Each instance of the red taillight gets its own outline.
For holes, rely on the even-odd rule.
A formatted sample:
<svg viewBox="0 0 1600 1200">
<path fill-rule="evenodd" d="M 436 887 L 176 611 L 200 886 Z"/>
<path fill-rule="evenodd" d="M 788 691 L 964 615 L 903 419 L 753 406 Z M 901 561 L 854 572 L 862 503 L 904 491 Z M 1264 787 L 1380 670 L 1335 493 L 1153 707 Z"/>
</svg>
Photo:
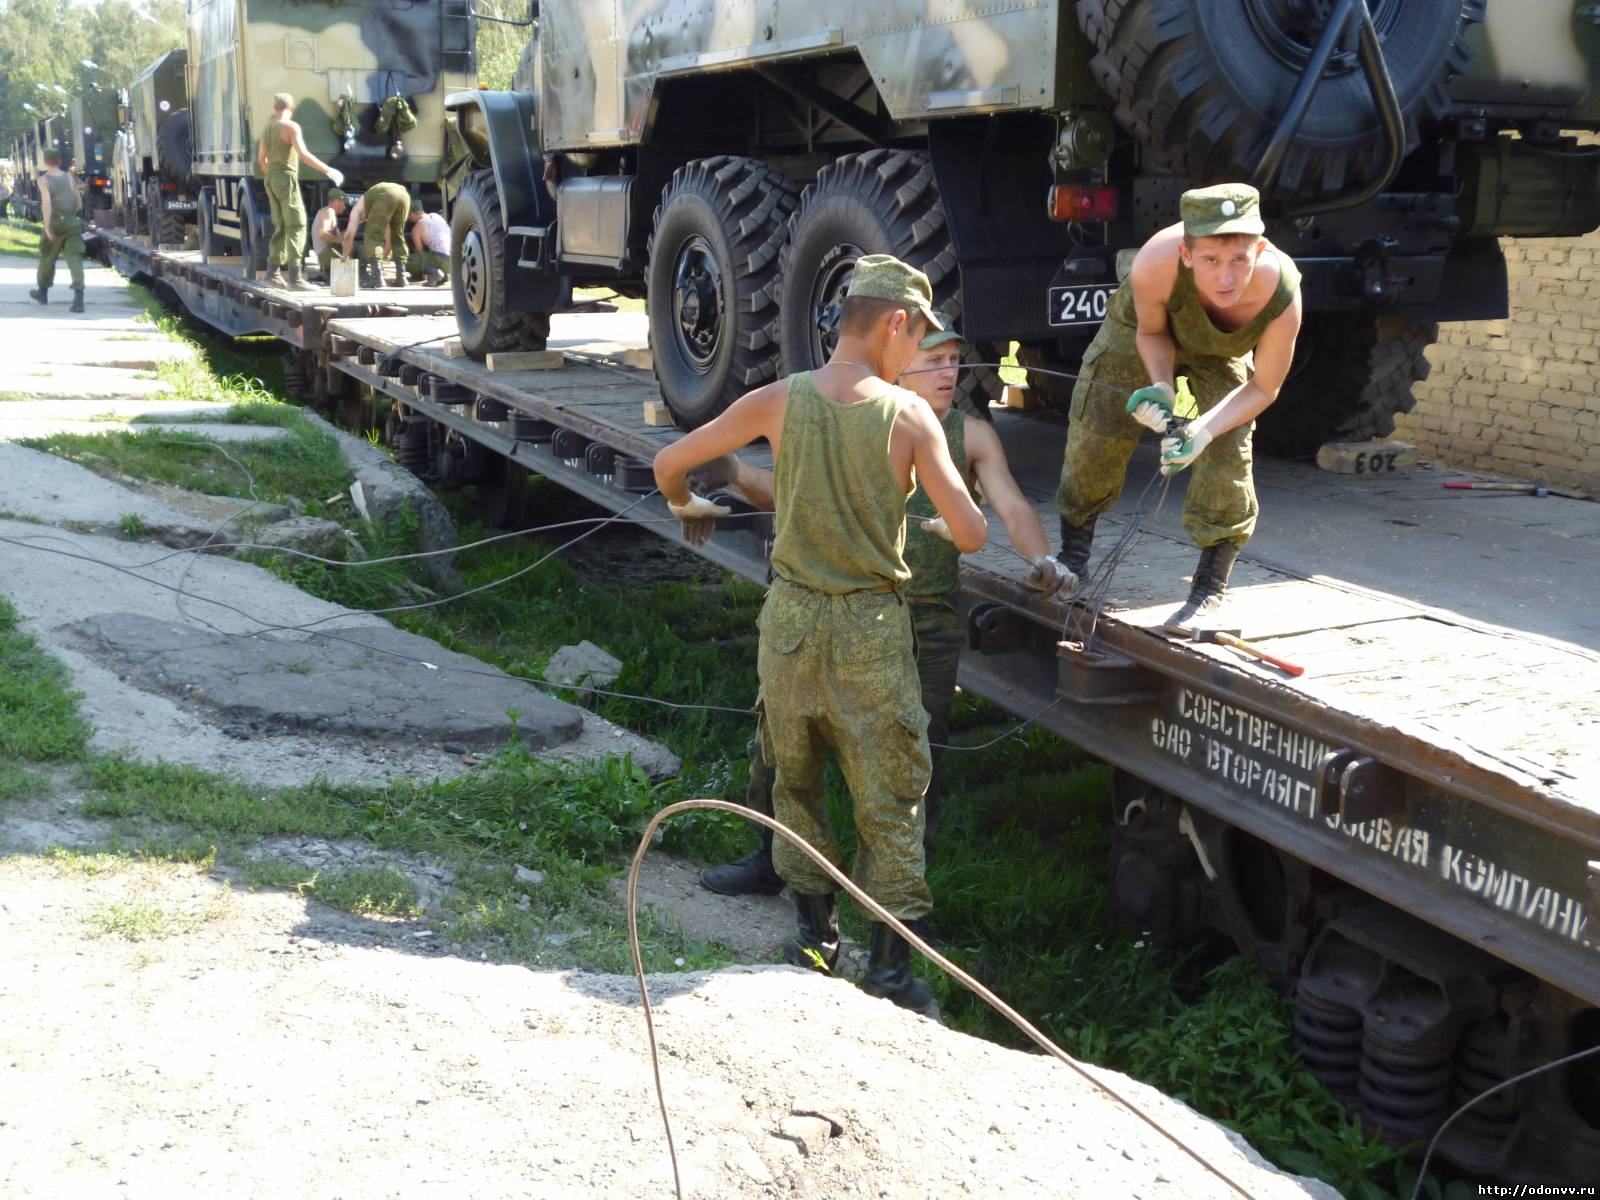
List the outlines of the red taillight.
<svg viewBox="0 0 1600 1200">
<path fill-rule="evenodd" d="M 1118 188 L 1107 185 L 1058 185 L 1051 186 L 1048 195 L 1048 213 L 1051 219 L 1057 221 L 1110 220 L 1115 219 L 1118 211 Z"/>
<path fill-rule="evenodd" d="M 109 186 L 109 179 L 105 178 L 95 178 L 93 181 L 94 185 L 101 187 Z"/>
<path fill-rule="evenodd" d="M 159 190 L 166 192 L 175 192 L 178 190 L 176 184 L 169 182 L 163 182 L 159 184 Z"/>
</svg>

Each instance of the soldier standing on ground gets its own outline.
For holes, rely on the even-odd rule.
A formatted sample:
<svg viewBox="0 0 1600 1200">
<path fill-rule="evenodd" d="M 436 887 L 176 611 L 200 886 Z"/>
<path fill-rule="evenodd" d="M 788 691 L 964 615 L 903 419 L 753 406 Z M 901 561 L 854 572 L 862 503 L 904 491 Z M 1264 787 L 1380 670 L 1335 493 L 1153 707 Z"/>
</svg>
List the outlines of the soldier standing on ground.
<svg viewBox="0 0 1600 1200">
<path fill-rule="evenodd" d="M 263 281 L 267 286 L 285 287 L 285 268 L 288 287 L 297 290 L 309 290 L 302 276 L 302 261 L 305 245 L 306 215 L 299 184 L 298 167 L 301 161 L 328 176 L 337 188 L 343 184 L 342 173 L 322 162 L 306 148 L 301 127 L 293 120 L 294 100 L 289 93 L 277 93 L 273 100 L 274 114 L 263 133 L 258 149 L 257 165 L 264 177 L 274 232 L 268 248 L 268 272 Z"/>
<path fill-rule="evenodd" d="M 965 341 L 945 314 L 937 314 L 943 329 L 928 332 L 899 384 L 922 397 L 942 426 L 952 460 L 970 491 L 984 495 L 1005 527 L 1014 547 L 1032 563 L 1024 584 L 1049 596 L 1077 586 L 1075 579 L 1050 554 L 1049 540 L 1037 513 L 1017 487 L 996 431 L 988 421 L 956 409 L 953 402 Z M 931 744 L 946 743 L 963 638 L 954 598 L 959 585 L 959 550 L 924 523 L 938 515 L 925 490 L 919 486 L 907 503 L 908 520 L 904 557 L 911 574 L 908 589 L 915 658 Z M 706 869 L 701 878 L 704 887 L 721 894 L 777 894 L 785 884 L 772 865 L 772 832 L 763 827 L 761 848 L 734 862 Z M 745 805 L 770 815 L 772 774 L 757 737 L 749 744 L 750 780 Z M 933 774 L 925 798 L 925 857 L 931 862 L 940 826 L 940 750 L 933 749 Z M 736 485 L 759 507 L 761 489 L 757 469 L 739 464 Z"/>
<path fill-rule="evenodd" d="M 316 259 L 324 284 L 331 279 L 331 263 L 336 254 L 342 257 L 343 236 L 340 227 L 340 219 L 349 209 L 347 194 L 342 189 L 335 187 L 329 191 L 326 204 L 315 215 L 311 227 L 312 251 Z"/>
<path fill-rule="evenodd" d="M 773 806 L 777 818 L 836 864 L 841 861 L 824 803 L 823 771 L 832 748 L 852 796 L 858 842 L 854 876 L 866 892 L 903 922 L 924 917 L 932 907 L 924 875 L 922 799 L 932 770 L 905 593 L 912 574 L 903 559 L 907 497 L 920 480 L 962 551 L 982 547 L 987 526 L 950 458 L 942 428 L 922 399 L 883 381 L 899 377 L 914 356 L 926 329 L 937 329 L 927 276 L 885 254 L 859 259 L 841 315 L 839 344 L 826 365 L 748 392 L 716 419 L 661 451 L 655 459 L 656 480 L 673 513 L 688 523 L 729 513 L 688 490 L 685 477 L 695 467 L 765 437 L 773 449 L 776 532 L 771 561 L 776 578 L 760 613 L 758 726 L 765 757 L 774 765 Z M 800 935 L 785 953 L 790 962 L 832 968 L 839 952 L 835 884 L 796 848 L 782 841 L 774 848 L 775 865 L 794 893 Z M 910 946 L 886 925 L 874 923 L 865 991 L 921 1012 L 936 1008 L 930 988 L 910 973 Z"/>
<path fill-rule="evenodd" d="M 447 281 L 450 268 L 451 245 L 449 225 L 439 213 L 425 213 L 420 202 L 412 200 L 409 213 L 411 253 L 408 264 L 408 277 L 413 280 L 425 279 L 428 287 L 440 287 Z"/>
<path fill-rule="evenodd" d="M 39 178 L 42 231 L 36 289 L 30 290 L 30 296 L 41 305 L 48 303 L 48 290 L 53 284 L 57 257 L 64 256 L 68 267 L 74 298 L 68 311 L 76 313 L 84 312 L 84 280 L 83 261 L 85 249 L 81 234 L 81 200 L 71 173 L 60 168 L 61 156 L 59 149 L 52 147 L 42 152 L 46 170 Z"/>
<path fill-rule="evenodd" d="M 360 252 L 363 287 L 382 287 L 383 283 L 379 255 L 393 261 L 392 287 L 406 287 L 405 271 L 407 259 L 406 223 L 411 201 L 406 189 L 399 183 L 383 182 L 371 186 L 354 205 L 344 237 L 344 251 L 347 258 L 352 254 L 357 234 L 365 221 L 367 225 Z"/>
<path fill-rule="evenodd" d="M 1301 318 L 1299 274 L 1290 258 L 1264 238 L 1257 190 L 1241 183 L 1185 191 L 1180 201 L 1181 221 L 1158 232 L 1140 249 L 1084 359 L 1082 375 L 1073 392 L 1067 445 L 1057 500 L 1061 515 L 1062 561 L 1076 576 L 1083 577 L 1098 516 L 1113 505 L 1143 427 L 1164 433 L 1173 415 L 1176 376 L 1187 374 L 1200 415 L 1162 440 L 1161 469 L 1167 475 L 1195 465 L 1184 502 L 1183 529 L 1202 549 L 1187 602 L 1168 620 L 1167 627 L 1184 632 L 1219 608 L 1234 561 L 1254 530 L 1258 507 L 1253 485 L 1251 439 L 1254 418 L 1275 401 L 1290 365 Z"/>
</svg>

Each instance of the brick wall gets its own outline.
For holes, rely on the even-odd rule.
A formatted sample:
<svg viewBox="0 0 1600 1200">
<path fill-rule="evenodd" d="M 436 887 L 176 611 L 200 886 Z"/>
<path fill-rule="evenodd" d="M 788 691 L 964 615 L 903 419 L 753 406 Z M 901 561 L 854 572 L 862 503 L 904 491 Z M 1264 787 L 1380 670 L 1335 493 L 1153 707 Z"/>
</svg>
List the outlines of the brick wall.
<svg viewBox="0 0 1600 1200">
<path fill-rule="evenodd" d="M 1416 443 L 1424 456 L 1449 465 L 1600 492 L 1600 285 L 1600 233 L 1580 238 L 1504 239 L 1510 286 L 1509 320 L 1441 325 L 1439 341 L 1426 352 L 1433 369 L 1428 380 L 1416 387 L 1416 410 L 1397 419 L 1396 436 Z"/>
</svg>

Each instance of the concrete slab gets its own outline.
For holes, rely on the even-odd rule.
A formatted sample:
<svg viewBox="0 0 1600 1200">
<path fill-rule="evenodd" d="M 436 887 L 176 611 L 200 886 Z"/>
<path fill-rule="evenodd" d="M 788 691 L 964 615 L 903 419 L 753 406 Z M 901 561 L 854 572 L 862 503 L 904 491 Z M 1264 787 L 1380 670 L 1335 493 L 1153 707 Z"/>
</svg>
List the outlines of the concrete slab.
<svg viewBox="0 0 1600 1200">
<path fill-rule="evenodd" d="M 31 400 L 74 399 L 86 398 L 104 400 L 160 396 L 172 393 L 172 385 L 147 371 L 108 367 L 63 365 L 53 362 L 26 362 L 19 364 L 12 360 L 11 365 L 0 367 L 0 394 L 10 394 Z"/>
<path fill-rule="evenodd" d="M 143 422 L 127 427 L 130 432 L 139 433 L 158 431 L 188 435 L 220 443 L 281 440 L 288 432 L 282 427 L 245 424 L 232 424 L 220 422 L 159 422 Z"/>
<path fill-rule="evenodd" d="M 68 525 L 102 531 L 117 531 L 127 518 L 136 518 L 146 531 L 146 536 L 170 546 L 198 545 L 210 536 L 216 524 L 199 520 L 171 505 L 98 476 L 81 465 L 42 451 L 0 442 L 0 512 L 45 524 Z"/>
<path fill-rule="evenodd" d="M 229 406 L 220 404 L 198 406 L 191 400 L 175 400 L 163 395 L 140 397 L 105 397 L 93 399 L 75 399 L 71 398 L 6 400 L 0 392 L 0 442 L 52 436 L 59 433 L 96 434 L 118 429 L 140 427 L 131 424 L 133 417 L 150 415 L 180 420 L 198 415 L 223 414 Z"/>
<path fill-rule="evenodd" d="M 457 742 L 463 748 L 494 749 L 516 736 L 535 751 L 557 746 L 576 738 L 583 724 L 581 711 L 468 656 L 446 650 L 428 639 L 386 626 L 343 631 L 336 640 L 267 632 L 252 636 L 218 634 L 191 624 L 130 613 L 107 613 L 70 625 L 63 632 L 83 651 L 143 689 L 201 707 L 236 732 L 251 736 L 311 730 L 363 738 Z"/>
</svg>

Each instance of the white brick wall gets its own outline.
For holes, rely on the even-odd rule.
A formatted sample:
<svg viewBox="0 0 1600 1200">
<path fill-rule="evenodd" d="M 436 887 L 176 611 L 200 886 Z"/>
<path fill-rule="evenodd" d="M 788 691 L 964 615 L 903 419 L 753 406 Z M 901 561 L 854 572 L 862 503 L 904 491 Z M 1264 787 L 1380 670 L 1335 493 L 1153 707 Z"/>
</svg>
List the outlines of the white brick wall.
<svg viewBox="0 0 1600 1200">
<path fill-rule="evenodd" d="M 1509 320 L 1441 325 L 1439 341 L 1426 352 L 1433 369 L 1429 379 L 1416 387 L 1416 410 L 1397 419 L 1396 436 L 1416 443 L 1424 456 L 1450 465 L 1600 492 L 1600 267 L 1600 233 L 1571 239 L 1504 239 L 1510 288 Z"/>
</svg>

